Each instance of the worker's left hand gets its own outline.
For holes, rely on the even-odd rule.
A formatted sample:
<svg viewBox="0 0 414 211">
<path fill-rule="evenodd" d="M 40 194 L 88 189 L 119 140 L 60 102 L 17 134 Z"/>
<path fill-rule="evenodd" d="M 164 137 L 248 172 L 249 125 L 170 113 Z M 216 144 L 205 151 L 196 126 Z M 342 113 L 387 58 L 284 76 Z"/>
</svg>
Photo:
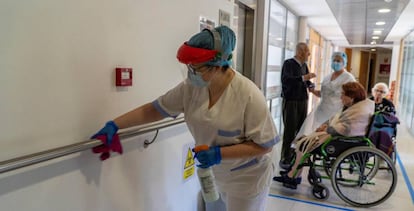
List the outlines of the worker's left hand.
<svg viewBox="0 0 414 211">
<path fill-rule="evenodd" d="M 118 126 L 112 121 L 108 121 L 102 129 L 101 129 L 95 134 L 90 138 L 92 139 L 96 139 L 99 135 L 103 135 L 106 136 L 106 145 L 110 146 L 112 142 L 113 137 L 115 136 L 118 130 Z"/>
<path fill-rule="evenodd" d="M 207 168 L 213 165 L 218 164 L 221 162 L 221 151 L 219 146 L 213 146 L 215 147 L 210 147 L 208 148 L 210 149 L 197 152 L 196 151 L 195 157 L 198 161 L 201 164 L 196 166 L 203 168 Z"/>
</svg>

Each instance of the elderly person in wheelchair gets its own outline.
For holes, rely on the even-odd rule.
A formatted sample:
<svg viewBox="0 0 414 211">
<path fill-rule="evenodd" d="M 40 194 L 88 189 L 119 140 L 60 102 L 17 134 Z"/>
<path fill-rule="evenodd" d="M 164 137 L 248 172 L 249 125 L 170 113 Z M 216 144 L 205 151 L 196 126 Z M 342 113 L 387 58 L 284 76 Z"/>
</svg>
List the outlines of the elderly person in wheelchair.
<svg viewBox="0 0 414 211">
<path fill-rule="evenodd" d="M 373 118 L 374 123 L 371 127 L 371 130 L 369 136 L 370 139 L 376 147 L 386 153 L 395 163 L 396 159 L 396 146 L 397 124 L 400 123 L 396 115 L 396 111 L 393 102 L 385 98 L 389 91 L 387 84 L 380 82 L 375 84 L 371 91 L 372 97 L 369 98 L 375 102 L 375 115 Z"/>
<path fill-rule="evenodd" d="M 387 84 L 383 83 L 384 82 L 380 82 L 375 84 L 371 91 L 372 96 L 369 98 L 375 102 L 375 111 L 378 111 L 390 113 L 395 115 L 396 113 L 395 107 L 392 101 L 389 100 L 385 98 L 387 95 L 389 91 Z"/>
<path fill-rule="evenodd" d="M 274 177 L 273 180 L 280 182 L 287 188 L 296 189 L 298 184 L 301 182 L 301 167 L 299 167 L 301 159 L 304 154 L 312 151 L 325 142 L 329 138 L 332 136 L 365 136 L 369 126 L 371 118 L 374 113 L 375 106 L 373 101 L 367 99 L 366 92 L 363 86 L 357 82 L 349 82 L 342 85 L 341 100 L 344 108 L 336 114 L 318 128 L 311 134 L 297 139 L 292 146 L 295 148 L 296 157 L 293 165 L 290 171 L 282 171 L 280 176 Z"/>
</svg>

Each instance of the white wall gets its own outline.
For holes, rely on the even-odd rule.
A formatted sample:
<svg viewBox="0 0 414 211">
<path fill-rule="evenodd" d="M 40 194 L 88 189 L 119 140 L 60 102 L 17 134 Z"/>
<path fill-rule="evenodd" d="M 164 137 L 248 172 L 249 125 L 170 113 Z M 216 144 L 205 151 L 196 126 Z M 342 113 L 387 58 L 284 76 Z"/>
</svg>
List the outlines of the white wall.
<svg viewBox="0 0 414 211">
<path fill-rule="evenodd" d="M 378 52 L 377 55 L 375 70 L 376 74 L 375 78 L 375 82 L 372 86 L 376 83 L 381 82 L 385 82 L 383 83 L 389 84 L 389 81 L 391 73 L 385 74 L 380 73 L 380 65 L 383 64 L 390 64 L 391 66 L 391 70 L 393 65 L 397 65 L 397 63 L 393 64 L 392 62 L 391 64 L 392 58 L 392 52 L 390 51 L 385 51 L 383 52 Z"/>
<path fill-rule="evenodd" d="M 151 0 L 85 0 L 32 0 L 25 1 L 3 0 L 0 4 L 0 115 L 1 119 L 0 134 L 0 161 L 81 141 L 86 140 L 108 120 L 155 98 L 182 80 L 182 66 L 174 59 L 177 48 L 193 34 L 199 31 L 199 15 L 218 21 L 219 8 L 233 14 L 233 1 L 223 0 L 177 0 L 173 1 Z M 183 124 L 175 127 L 161 130 L 158 141 L 145 150 L 141 145 L 145 138 L 151 138 L 153 134 L 147 134 L 125 143 L 125 154 L 101 163 L 96 155 L 86 152 L 76 154 L 35 166 L 0 175 L 0 202 L 3 210 L 146 210 L 194 210 L 196 195 L 198 191 L 198 181 L 194 178 L 186 182 L 182 181 L 182 157 L 183 145 L 194 142 Z M 134 71 L 134 86 L 122 89 L 114 87 L 114 70 L 116 66 L 132 67 Z"/>
<path fill-rule="evenodd" d="M 392 51 L 392 55 L 391 64 L 394 64 L 392 65 L 391 66 L 391 71 L 390 75 L 389 82 L 388 84 L 391 85 L 391 82 L 395 80 L 397 80 L 398 68 L 399 61 L 400 47 L 400 43 L 398 42 L 394 42 L 393 45 Z"/>
</svg>

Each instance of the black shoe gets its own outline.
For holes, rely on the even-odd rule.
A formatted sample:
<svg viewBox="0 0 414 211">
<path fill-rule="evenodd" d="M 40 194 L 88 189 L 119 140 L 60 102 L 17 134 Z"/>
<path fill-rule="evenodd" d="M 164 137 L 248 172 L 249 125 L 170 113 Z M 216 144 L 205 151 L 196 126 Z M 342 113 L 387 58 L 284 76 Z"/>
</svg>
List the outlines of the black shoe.
<svg viewBox="0 0 414 211">
<path fill-rule="evenodd" d="M 297 177 L 296 179 L 296 183 L 299 184 L 301 184 L 302 178 L 303 177 Z M 286 175 L 287 177 L 288 171 L 281 171 L 279 172 L 281 176 L 282 176 Z"/>
<path fill-rule="evenodd" d="M 279 171 L 279 173 L 281 176 L 286 175 L 287 175 L 289 171 L 284 170 L 280 170 L 282 171 Z"/>
<path fill-rule="evenodd" d="M 287 174 L 283 174 L 285 175 L 277 176 L 273 177 L 273 180 L 278 182 L 283 183 L 284 182 L 286 177 L 288 177 Z"/>
<path fill-rule="evenodd" d="M 283 186 L 291 189 L 297 189 L 298 182 L 297 184 L 296 179 L 297 178 L 291 178 L 286 175 L 284 175 L 277 177 L 273 177 L 273 180 L 279 182 L 283 183 Z"/>
</svg>

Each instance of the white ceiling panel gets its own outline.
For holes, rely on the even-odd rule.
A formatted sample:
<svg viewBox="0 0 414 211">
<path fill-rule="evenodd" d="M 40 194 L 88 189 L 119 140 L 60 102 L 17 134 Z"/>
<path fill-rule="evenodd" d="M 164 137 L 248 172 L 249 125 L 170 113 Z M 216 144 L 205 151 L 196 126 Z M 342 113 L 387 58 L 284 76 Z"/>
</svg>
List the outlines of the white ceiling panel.
<svg viewBox="0 0 414 211">
<path fill-rule="evenodd" d="M 307 17 L 308 24 L 328 40 L 330 40 L 335 44 L 341 46 L 359 46 L 370 45 L 371 41 L 376 41 L 375 45 L 382 46 L 387 45 L 389 41 L 395 41 L 400 39 L 407 34 L 414 28 L 414 18 L 414 5 L 413 1 L 405 0 L 391 0 L 390 2 L 382 0 L 289 0 L 279 0 L 285 5 L 293 11 L 296 15 Z M 385 7 L 391 8 L 391 12 L 383 14 L 378 13 L 378 9 Z M 377 35 L 380 39 L 372 40 L 373 31 L 380 29 L 383 31 Z M 381 26 L 374 25 L 379 20 L 385 21 L 387 25 Z"/>
</svg>

